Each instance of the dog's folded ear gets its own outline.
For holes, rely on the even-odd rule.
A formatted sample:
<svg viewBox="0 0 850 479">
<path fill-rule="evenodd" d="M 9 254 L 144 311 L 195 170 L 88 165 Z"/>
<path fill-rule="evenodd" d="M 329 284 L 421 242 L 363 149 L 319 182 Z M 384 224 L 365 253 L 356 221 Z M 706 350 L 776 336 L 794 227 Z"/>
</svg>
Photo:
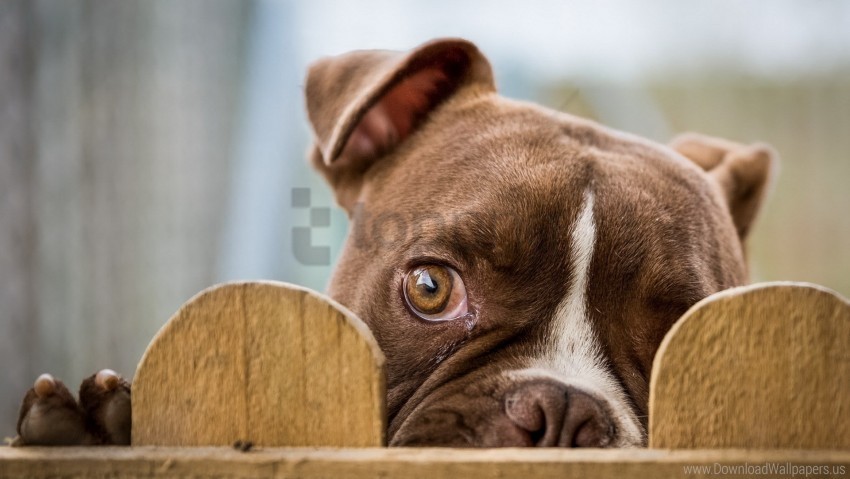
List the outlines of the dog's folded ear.
<svg viewBox="0 0 850 479">
<path fill-rule="evenodd" d="M 350 186 L 359 186 L 356 175 L 368 168 L 372 161 L 387 154 L 413 133 L 426 116 L 445 100 L 473 85 L 484 91 L 495 91 L 491 67 L 486 59 L 472 43 L 458 39 L 442 39 L 427 43 L 407 53 L 387 51 L 357 51 L 316 61 L 309 69 L 305 91 L 308 115 L 315 135 L 313 162 L 337 191 L 337 198 L 345 208 L 352 193 Z M 340 192 L 339 187 L 345 187 L 347 192 Z"/>
<path fill-rule="evenodd" d="M 726 198 L 734 224 L 741 239 L 745 239 L 764 199 L 769 184 L 777 163 L 777 155 L 770 146 L 763 144 L 745 145 L 722 139 L 694 133 L 685 133 L 673 139 L 670 146 L 705 170 L 719 185 Z"/>
</svg>

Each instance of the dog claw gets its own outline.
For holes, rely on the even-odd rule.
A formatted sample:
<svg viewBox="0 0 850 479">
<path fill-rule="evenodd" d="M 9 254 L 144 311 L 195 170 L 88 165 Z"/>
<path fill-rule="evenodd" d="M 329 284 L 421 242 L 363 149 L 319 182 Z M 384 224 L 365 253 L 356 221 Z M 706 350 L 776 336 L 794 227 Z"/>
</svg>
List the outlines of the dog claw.
<svg viewBox="0 0 850 479">
<path fill-rule="evenodd" d="M 113 391 L 119 384 L 120 380 L 120 376 L 114 371 L 110 369 L 103 369 L 96 374 L 95 381 L 96 385 L 106 391 Z"/>
<path fill-rule="evenodd" d="M 43 399 L 55 393 L 56 391 L 56 382 L 52 375 L 45 373 L 38 377 L 35 382 L 33 388 L 38 398 Z"/>
</svg>

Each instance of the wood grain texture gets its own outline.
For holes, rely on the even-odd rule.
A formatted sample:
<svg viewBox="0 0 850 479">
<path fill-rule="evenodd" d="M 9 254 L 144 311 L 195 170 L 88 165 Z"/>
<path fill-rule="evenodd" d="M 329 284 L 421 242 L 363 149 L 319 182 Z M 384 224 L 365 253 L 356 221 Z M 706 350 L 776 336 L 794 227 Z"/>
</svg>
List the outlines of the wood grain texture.
<svg viewBox="0 0 850 479">
<path fill-rule="evenodd" d="M 334 446 L 355 447 L 382 446 L 385 440 L 385 385 L 383 373 L 383 355 L 367 327 L 348 310 L 323 295 L 286 283 L 253 282 L 225 284 L 205 290 L 186 303 L 153 339 L 139 364 L 133 385 L 132 406 L 133 420 L 132 445 L 182 446 L 229 445 L 239 439 L 263 446 Z"/>
<path fill-rule="evenodd" d="M 808 477 L 844 477 L 850 470 L 850 451 L 660 450 L 591 450 L 546 448 L 532 449 L 412 449 L 408 448 L 326 449 L 268 449 L 242 453 L 229 448 L 155 448 L 147 447 L 111 448 L 0 448 L 0 478 L 48 478 L 56 479 L 98 477 L 147 478 L 301 478 L 349 478 L 360 479 L 381 477 L 405 479 L 494 478 L 552 479 L 633 478 L 656 479 L 700 476 L 693 468 L 707 468 L 701 476 L 711 475 L 727 478 L 750 477 L 807 477 L 804 471 L 808 468 Z M 775 472 L 754 474 L 753 467 L 771 467 Z M 780 467 L 795 468 L 796 474 L 781 471 Z M 812 473 L 817 466 L 819 473 Z"/>
<path fill-rule="evenodd" d="M 661 345 L 655 359 L 650 389 L 649 445 L 658 448 L 753 448 L 850 449 L 850 303 L 830 290 L 802 283 L 765 283 L 723 291 L 698 303 L 672 328 Z"/>
</svg>

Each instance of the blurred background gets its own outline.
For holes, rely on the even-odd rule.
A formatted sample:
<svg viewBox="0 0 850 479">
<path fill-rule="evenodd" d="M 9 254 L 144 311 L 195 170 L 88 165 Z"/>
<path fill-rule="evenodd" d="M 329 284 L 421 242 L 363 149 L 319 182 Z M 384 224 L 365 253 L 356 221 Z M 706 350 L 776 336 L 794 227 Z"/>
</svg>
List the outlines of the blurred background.
<svg viewBox="0 0 850 479">
<path fill-rule="evenodd" d="M 328 226 L 312 227 L 310 241 L 330 259 L 307 265 L 293 251 L 293 231 L 311 226 L 310 208 L 332 208 L 331 194 L 304 160 L 310 137 L 301 94 L 307 64 L 318 57 L 363 48 L 408 49 L 436 36 L 460 36 L 473 40 L 491 59 L 502 94 L 588 117 L 663 142 L 682 131 L 693 130 L 741 141 L 768 141 L 782 154 L 781 172 L 750 243 L 754 281 L 797 280 L 819 283 L 850 296 L 850 2 L 804 0 L 684 2 L 676 0 L 403 1 L 57 0 L 3 0 L 0 4 L 0 437 L 13 435 L 20 398 L 40 372 L 50 371 L 76 389 L 83 377 L 107 366 L 130 378 L 149 340 L 182 303 L 205 287 L 221 281 L 262 278 L 288 281 L 323 290 L 347 228 L 344 214 L 333 208 Z"/>
</svg>

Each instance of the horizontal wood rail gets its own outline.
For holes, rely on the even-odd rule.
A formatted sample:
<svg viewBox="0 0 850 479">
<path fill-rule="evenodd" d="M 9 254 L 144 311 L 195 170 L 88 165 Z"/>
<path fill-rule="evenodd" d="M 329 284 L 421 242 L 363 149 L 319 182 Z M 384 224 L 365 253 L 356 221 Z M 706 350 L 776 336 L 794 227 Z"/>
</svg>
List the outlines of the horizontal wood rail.
<svg viewBox="0 0 850 479">
<path fill-rule="evenodd" d="M 85 477 L 156 478 L 190 477 L 195 478 L 347 478 L 358 479 L 382 477 L 404 479 L 505 478 L 612 479 L 635 478 L 657 479 L 712 476 L 727 478 L 845 477 L 850 474 L 850 451 L 750 450 L 659 450 L 648 449 L 614 450 L 526 449 L 421 449 L 399 448 L 323 449 L 292 448 L 288 449 L 265 449 L 243 453 L 230 448 L 108 447 L 101 448 L 0 448 L 0 478 L 15 477 L 63 479 Z M 755 473 L 754 467 L 770 468 L 767 473 Z"/>
</svg>

